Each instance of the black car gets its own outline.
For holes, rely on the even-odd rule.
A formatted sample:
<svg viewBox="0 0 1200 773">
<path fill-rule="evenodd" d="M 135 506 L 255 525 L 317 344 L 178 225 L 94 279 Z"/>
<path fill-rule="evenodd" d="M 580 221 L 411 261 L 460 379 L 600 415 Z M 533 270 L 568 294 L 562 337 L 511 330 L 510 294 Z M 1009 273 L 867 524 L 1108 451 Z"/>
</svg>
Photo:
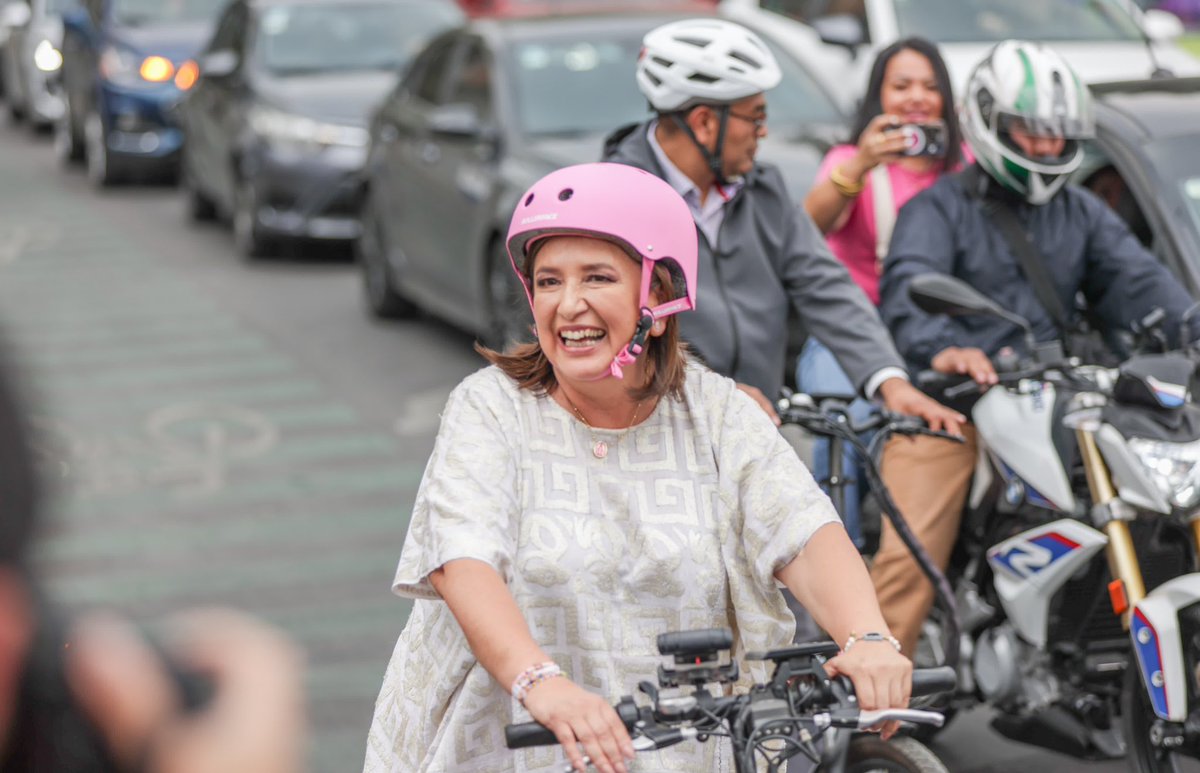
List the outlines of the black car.
<svg viewBox="0 0 1200 773">
<path fill-rule="evenodd" d="M 1106 200 L 1148 248 L 1173 271 L 1193 297 L 1200 297 L 1200 152 L 1200 78 L 1174 78 L 1092 85 L 1096 101 L 1096 138 L 1086 143 L 1087 159 L 1075 175 L 1075 181 L 1084 184 Z"/>
<path fill-rule="evenodd" d="M 618 127 L 648 118 L 648 107 L 635 82 L 636 61 L 644 34 L 660 24 L 698 14 L 639 13 L 475 20 L 434 40 L 416 59 L 395 91 L 373 118 L 359 254 L 369 306 L 379 316 L 406 316 L 423 309 L 475 334 L 494 347 L 527 334 L 527 302 L 512 273 L 503 240 L 518 196 L 541 176 L 560 166 L 599 160 L 605 136 Z M 781 85 L 769 93 L 771 135 L 761 148 L 762 157 L 778 163 L 798 193 L 810 184 L 826 144 L 812 139 L 814 126 L 843 126 L 846 117 L 795 59 L 776 49 L 784 75 Z"/>
<path fill-rule="evenodd" d="M 226 9 L 199 60 L 200 78 L 178 110 L 186 139 L 182 170 L 190 214 L 198 220 L 223 215 L 232 219 L 238 250 L 249 257 L 263 252 L 270 243 L 283 237 L 350 241 L 358 237 L 359 185 L 366 156 L 368 115 L 395 84 L 404 63 L 430 36 L 461 23 L 463 13 L 451 0 L 235 0 Z"/>
</svg>

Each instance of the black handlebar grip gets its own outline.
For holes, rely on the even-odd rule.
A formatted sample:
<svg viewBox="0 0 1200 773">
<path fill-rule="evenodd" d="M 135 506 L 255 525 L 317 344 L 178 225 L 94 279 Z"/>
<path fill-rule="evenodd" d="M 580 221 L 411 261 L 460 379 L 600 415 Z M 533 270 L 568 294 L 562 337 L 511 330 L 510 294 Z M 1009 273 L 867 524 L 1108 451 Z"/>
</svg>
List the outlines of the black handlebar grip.
<svg viewBox="0 0 1200 773">
<path fill-rule="evenodd" d="M 661 634 L 657 637 L 658 652 L 663 655 L 689 654 L 699 652 L 712 652 L 717 650 L 728 649 L 732 646 L 733 639 L 731 630 L 727 628 L 714 628 L 698 630 L 674 632 Z"/>
<path fill-rule="evenodd" d="M 912 678 L 912 693 L 914 697 L 924 696 L 953 691 L 956 687 L 957 682 L 955 669 L 947 666 L 933 668 L 915 669 Z"/>
<path fill-rule="evenodd" d="M 537 722 L 524 723 L 507 725 L 505 731 L 506 746 L 510 749 L 516 749 L 540 746 L 553 745 L 557 743 L 557 739 L 553 732 Z"/>
</svg>

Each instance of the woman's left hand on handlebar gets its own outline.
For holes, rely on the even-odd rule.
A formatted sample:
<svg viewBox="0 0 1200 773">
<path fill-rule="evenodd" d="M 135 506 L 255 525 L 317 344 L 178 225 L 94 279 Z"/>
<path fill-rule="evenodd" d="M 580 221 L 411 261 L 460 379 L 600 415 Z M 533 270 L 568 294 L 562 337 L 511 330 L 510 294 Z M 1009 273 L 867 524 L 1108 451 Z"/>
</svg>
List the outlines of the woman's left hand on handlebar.
<svg viewBox="0 0 1200 773">
<path fill-rule="evenodd" d="M 850 678 L 854 686 L 859 708 L 866 711 L 893 708 L 907 708 L 911 694 L 913 668 L 911 661 L 895 649 L 891 643 L 884 641 L 863 641 L 856 641 L 850 651 L 841 653 L 826 664 L 826 671 L 831 675 L 843 675 Z M 887 722 L 880 729 L 884 741 L 890 738 L 899 728 L 899 722 Z"/>
</svg>

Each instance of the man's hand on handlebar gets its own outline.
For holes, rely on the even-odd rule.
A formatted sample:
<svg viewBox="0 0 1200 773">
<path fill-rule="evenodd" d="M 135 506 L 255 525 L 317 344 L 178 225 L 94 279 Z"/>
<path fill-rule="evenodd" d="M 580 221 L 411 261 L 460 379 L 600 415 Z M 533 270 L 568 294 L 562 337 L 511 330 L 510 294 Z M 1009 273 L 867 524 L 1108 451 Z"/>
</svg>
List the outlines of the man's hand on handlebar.
<svg viewBox="0 0 1200 773">
<path fill-rule="evenodd" d="M 600 773 L 627 773 L 626 760 L 632 760 L 635 752 L 631 738 L 616 712 L 602 697 L 588 692 L 564 677 L 556 677 L 539 683 L 530 689 L 525 700 L 525 706 L 535 720 L 553 731 L 575 770 L 585 773 L 589 761 Z"/>
<path fill-rule="evenodd" d="M 947 347 L 934 356 L 930 364 L 934 371 L 947 374 L 968 376 L 982 387 L 989 387 L 998 383 L 999 379 L 995 368 L 988 355 L 978 348 Z"/>
<path fill-rule="evenodd" d="M 892 378 L 883 382 L 879 389 L 879 394 L 888 410 L 897 413 L 918 417 L 924 420 L 932 431 L 944 431 L 955 436 L 962 436 L 962 426 L 968 420 L 962 414 L 945 406 L 921 392 L 904 378 Z"/>
</svg>

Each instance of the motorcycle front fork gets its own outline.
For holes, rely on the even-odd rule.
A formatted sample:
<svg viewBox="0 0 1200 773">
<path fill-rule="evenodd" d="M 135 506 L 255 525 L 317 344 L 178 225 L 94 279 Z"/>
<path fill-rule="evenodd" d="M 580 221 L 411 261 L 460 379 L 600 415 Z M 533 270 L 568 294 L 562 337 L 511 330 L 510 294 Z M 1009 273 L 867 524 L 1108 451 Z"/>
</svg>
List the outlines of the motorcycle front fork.
<svg viewBox="0 0 1200 773">
<path fill-rule="evenodd" d="M 1117 493 L 1109 471 L 1097 447 L 1093 433 L 1083 428 L 1075 430 L 1092 500 L 1093 512 L 1101 515 L 1095 519 L 1108 537 L 1106 552 L 1114 585 L 1109 588 L 1115 611 L 1119 609 L 1123 626 L 1128 631 L 1133 608 L 1146 594 L 1141 568 L 1127 521 L 1122 518 L 1118 510 Z M 1200 527 L 1193 521 L 1193 533 L 1200 547 Z"/>
</svg>

